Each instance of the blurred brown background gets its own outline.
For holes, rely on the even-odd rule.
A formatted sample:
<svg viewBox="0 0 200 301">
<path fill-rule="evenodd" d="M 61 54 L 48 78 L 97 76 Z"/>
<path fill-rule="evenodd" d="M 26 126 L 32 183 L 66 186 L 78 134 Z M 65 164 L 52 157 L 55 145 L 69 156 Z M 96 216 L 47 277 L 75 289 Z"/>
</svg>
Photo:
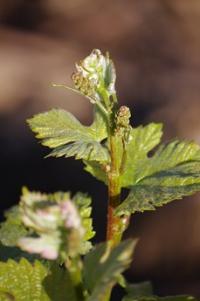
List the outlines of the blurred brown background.
<svg viewBox="0 0 200 301">
<path fill-rule="evenodd" d="M 175 136 L 200 141 L 200 0 L 195 0 L 33 0 L 0 0 L 0 123 L 1 187 L 0 194 L 2 211 L 18 201 L 22 184 L 32 189 L 51 191 L 62 189 L 89 191 L 94 200 L 95 225 L 100 232 L 96 240 L 104 239 L 104 226 L 102 226 L 102 217 L 105 212 L 103 201 L 106 195 L 106 189 L 85 173 L 81 173 L 81 163 L 73 160 L 59 159 L 43 159 L 47 151 L 39 145 L 25 123 L 25 119 L 38 112 L 55 107 L 61 107 L 72 112 L 84 122 L 89 123 L 91 116 L 91 107 L 87 101 L 69 92 L 50 87 L 51 82 L 70 84 L 70 76 L 74 68 L 74 62 L 84 57 L 94 48 L 109 50 L 116 64 L 118 75 L 118 93 L 122 104 L 128 104 L 133 109 L 133 125 L 155 121 L 163 121 L 165 125 L 165 141 Z M 127 235 L 140 237 L 132 269 L 128 276 L 131 281 L 151 279 L 158 294 L 189 293 L 200 296 L 200 195 L 175 202 L 152 213 L 138 215 L 133 219 L 132 226 Z"/>
</svg>

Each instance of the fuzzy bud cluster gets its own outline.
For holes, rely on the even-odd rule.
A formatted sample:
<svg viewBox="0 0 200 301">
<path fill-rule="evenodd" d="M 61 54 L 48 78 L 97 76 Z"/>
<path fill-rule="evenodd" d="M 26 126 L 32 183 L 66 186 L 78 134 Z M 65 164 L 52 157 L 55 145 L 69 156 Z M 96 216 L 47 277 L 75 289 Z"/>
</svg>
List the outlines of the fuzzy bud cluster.
<svg viewBox="0 0 200 301">
<path fill-rule="evenodd" d="M 33 231 L 33 236 L 21 238 L 18 243 L 19 247 L 27 252 L 40 254 L 41 257 L 52 260 L 56 259 L 60 256 L 64 258 L 66 251 L 71 257 L 77 255 L 84 235 L 84 231 L 80 217 L 76 207 L 70 199 L 64 198 L 58 202 L 48 199 L 48 195 L 35 192 L 31 193 L 28 192 L 23 195 L 20 204 L 21 216 L 23 224 Z"/>
<path fill-rule="evenodd" d="M 115 123 L 116 121 L 116 132 L 121 136 L 122 136 L 125 143 L 128 143 L 130 136 L 130 120 L 131 116 L 130 109 L 126 106 L 121 106 L 116 114 Z"/>
<path fill-rule="evenodd" d="M 128 127 L 130 123 L 130 119 L 131 115 L 130 110 L 127 106 L 121 106 L 118 111 L 116 115 L 116 123 L 118 127 L 124 127 L 124 128 Z"/>
</svg>

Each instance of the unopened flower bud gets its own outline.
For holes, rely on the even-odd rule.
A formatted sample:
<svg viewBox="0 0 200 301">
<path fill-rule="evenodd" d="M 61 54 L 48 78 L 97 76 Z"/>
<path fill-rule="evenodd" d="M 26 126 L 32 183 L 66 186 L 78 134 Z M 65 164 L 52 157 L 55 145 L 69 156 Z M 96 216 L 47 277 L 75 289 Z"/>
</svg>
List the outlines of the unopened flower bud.
<svg viewBox="0 0 200 301">
<path fill-rule="evenodd" d="M 115 93 L 115 88 L 116 74 L 113 62 L 110 59 L 108 55 L 104 56 L 99 49 L 94 49 L 91 54 L 77 64 L 76 65 L 76 72 L 72 74 L 72 79 L 74 83 L 76 89 L 85 95 L 90 97 L 97 101 L 101 101 L 106 94 L 108 98 Z"/>
<path fill-rule="evenodd" d="M 116 122 L 117 126 L 122 127 L 128 127 L 130 122 L 131 112 L 130 114 L 130 109 L 126 106 L 121 106 L 118 111 L 116 117 Z"/>
</svg>

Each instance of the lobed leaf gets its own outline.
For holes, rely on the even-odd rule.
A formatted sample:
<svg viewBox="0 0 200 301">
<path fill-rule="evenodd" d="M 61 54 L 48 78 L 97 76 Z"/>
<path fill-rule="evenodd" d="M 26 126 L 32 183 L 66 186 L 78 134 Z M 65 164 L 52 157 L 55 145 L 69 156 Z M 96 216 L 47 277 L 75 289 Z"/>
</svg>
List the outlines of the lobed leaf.
<svg viewBox="0 0 200 301">
<path fill-rule="evenodd" d="M 60 156 L 68 157 L 75 156 L 76 159 L 93 160 L 93 161 L 106 162 L 109 157 L 107 149 L 101 144 L 101 141 L 106 138 L 107 134 L 105 125 L 103 119 L 98 111 L 95 115 L 95 119 L 93 123 L 90 127 L 84 126 L 70 113 L 66 111 L 59 109 L 54 109 L 48 112 L 39 114 L 28 120 L 28 123 L 32 130 L 32 131 L 36 133 L 36 137 L 42 140 L 42 144 L 54 150 L 47 156 L 62 157 Z"/>
<path fill-rule="evenodd" d="M 136 171 L 137 179 L 135 185 L 132 186 L 128 196 L 117 209 L 116 213 L 120 215 L 123 214 L 129 214 L 138 211 L 142 212 L 146 210 L 153 210 L 176 199 L 180 199 L 185 196 L 191 195 L 200 190 L 200 147 L 192 142 L 181 142 L 175 141 L 166 145 L 162 145 L 153 156 L 141 162 L 141 168 Z"/>
<path fill-rule="evenodd" d="M 193 161 L 200 161 L 200 146 L 193 142 L 180 141 L 176 140 L 170 143 L 161 145 L 155 154 L 151 157 L 144 160 L 140 163 L 140 167 L 136 171 L 136 180 L 137 182 L 146 177 L 151 176 L 156 173 L 170 169 L 175 167 L 180 164 L 187 163 Z"/>
</svg>

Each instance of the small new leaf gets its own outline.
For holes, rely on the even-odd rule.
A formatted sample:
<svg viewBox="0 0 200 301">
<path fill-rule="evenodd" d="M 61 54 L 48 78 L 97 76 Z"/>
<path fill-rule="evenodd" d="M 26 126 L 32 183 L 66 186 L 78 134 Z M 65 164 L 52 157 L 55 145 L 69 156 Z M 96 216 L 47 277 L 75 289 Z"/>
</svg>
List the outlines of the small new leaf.
<svg viewBox="0 0 200 301">
<path fill-rule="evenodd" d="M 110 245 L 105 243 L 99 245 L 88 254 L 86 256 L 84 262 L 84 269 L 83 267 L 84 275 L 84 285 L 88 292 L 89 296 L 87 301 L 100 301 L 106 290 L 116 284 L 119 278 L 119 276 L 129 265 L 131 261 L 133 251 L 137 241 L 126 240 L 113 249 L 111 251 Z"/>
<path fill-rule="evenodd" d="M 39 114 L 28 120 L 28 123 L 32 130 L 32 131 L 36 133 L 36 137 L 42 140 L 42 144 L 54 150 L 47 156 L 62 157 L 60 156 L 68 157 L 75 156 L 76 159 L 92 160 L 93 161 L 106 162 L 109 157 L 107 149 L 100 143 L 106 136 L 106 129 L 104 124 L 103 118 L 99 117 L 99 111 L 95 114 L 96 116 L 94 122 L 91 126 L 84 126 L 70 113 L 66 111 L 59 109 L 54 109 L 48 112 Z"/>
</svg>

